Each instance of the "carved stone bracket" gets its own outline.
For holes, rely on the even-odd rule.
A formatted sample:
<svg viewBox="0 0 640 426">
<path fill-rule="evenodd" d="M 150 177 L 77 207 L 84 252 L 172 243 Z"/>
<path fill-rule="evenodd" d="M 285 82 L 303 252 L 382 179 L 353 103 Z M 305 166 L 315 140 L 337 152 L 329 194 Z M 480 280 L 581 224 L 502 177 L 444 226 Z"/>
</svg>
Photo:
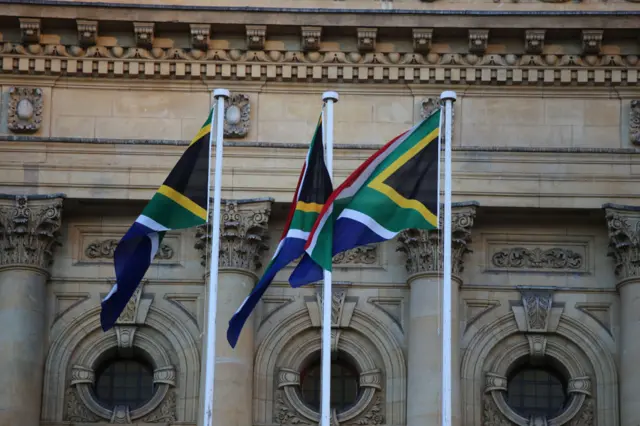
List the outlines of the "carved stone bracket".
<svg viewBox="0 0 640 426">
<path fill-rule="evenodd" d="M 487 49 L 489 37 L 489 29 L 470 29 L 468 34 L 469 44 L 469 48 L 470 52 L 477 53 L 484 53 Z"/>
<path fill-rule="evenodd" d="M 602 43 L 603 37 L 603 30 L 582 30 L 582 48 L 584 54 L 599 54 L 601 50 Z"/>
<path fill-rule="evenodd" d="M 629 129 L 629 136 L 631 143 L 635 144 L 640 145 L 640 100 L 632 100 L 630 103 Z"/>
<path fill-rule="evenodd" d="M 556 331 L 561 315 L 564 309 L 563 305 L 553 303 L 553 293 L 550 291 L 534 289 L 521 289 L 521 303 L 513 303 L 512 307 L 519 330 L 528 333 L 552 333 Z"/>
<path fill-rule="evenodd" d="M 97 44 L 98 34 L 98 21 L 81 20 L 77 20 L 78 40 L 80 45 L 86 47 L 90 46 L 94 46 Z"/>
<path fill-rule="evenodd" d="M 140 47 L 151 48 L 154 40 L 154 23 L 144 22 L 134 22 L 134 34 L 135 38 L 136 46 Z"/>
<path fill-rule="evenodd" d="M 40 42 L 41 28 L 41 19 L 37 18 L 19 18 L 22 41 L 23 44 L 36 44 Z"/>
<path fill-rule="evenodd" d="M 101 258 L 112 259 L 118 244 L 120 240 L 114 239 L 108 239 L 104 240 L 96 240 L 91 242 L 85 249 L 85 255 L 90 259 L 97 259 Z M 168 260 L 174 257 L 174 251 L 172 247 L 165 243 L 161 243 L 156 254 L 155 259 Z"/>
<path fill-rule="evenodd" d="M 39 130 L 41 126 L 43 115 L 43 93 L 40 88 L 22 87 L 10 87 L 9 92 L 8 125 L 10 131 L 17 133 L 33 133 Z"/>
<path fill-rule="evenodd" d="M 322 31 L 322 27 L 303 26 L 301 30 L 301 45 L 303 50 L 308 51 L 316 51 L 320 49 Z"/>
<path fill-rule="evenodd" d="M 640 277 L 640 207 L 625 206 L 610 204 L 605 204 L 604 206 L 609 235 L 609 251 L 608 255 L 614 259 L 615 265 L 615 276 L 621 281 L 632 278 L 636 278 Z"/>
<path fill-rule="evenodd" d="M 207 51 L 209 45 L 211 25 L 209 24 L 190 24 L 191 43 L 193 48 L 202 50 Z"/>
<path fill-rule="evenodd" d="M 443 214 L 440 218 L 441 224 L 438 230 L 422 230 L 410 229 L 401 232 L 398 237 L 399 246 L 396 250 L 407 254 L 406 267 L 407 271 L 410 275 L 427 272 L 434 273 L 443 271 L 443 257 L 441 231 L 443 227 Z M 471 252 L 467 245 L 471 242 L 471 230 L 475 217 L 478 203 L 471 202 L 467 203 L 455 203 L 452 209 L 452 273 L 458 275 L 464 270 L 464 254 Z"/>
<path fill-rule="evenodd" d="M 0 267 L 23 265 L 33 266 L 47 271 L 53 259 L 54 246 L 61 244 L 57 241 L 61 224 L 62 207 L 64 194 L 56 194 L 51 196 L 26 196 L 0 195 Z"/>
<path fill-rule="evenodd" d="M 415 52 L 425 53 L 430 51 L 432 43 L 433 32 L 433 28 L 413 28 L 413 47 Z"/>
<path fill-rule="evenodd" d="M 529 54 L 541 54 L 543 50 L 544 46 L 545 36 L 546 30 L 540 29 L 535 29 L 533 30 L 526 30 L 525 35 L 525 52 Z"/>
<path fill-rule="evenodd" d="M 265 45 L 266 39 L 266 25 L 246 25 L 246 36 L 247 48 L 250 50 L 263 50 Z"/>
<path fill-rule="evenodd" d="M 229 98 L 225 99 L 225 111 L 224 136 L 230 138 L 240 138 L 244 137 L 248 134 L 250 127 L 250 101 L 248 96 L 243 94 L 232 94 Z"/>
<path fill-rule="evenodd" d="M 268 224 L 271 208 L 272 198 L 250 200 L 223 200 L 221 218 L 219 264 L 220 268 L 237 268 L 255 272 L 262 266 L 262 255 L 268 247 L 266 243 L 268 237 L 267 232 Z M 195 247 L 200 251 L 203 265 L 206 265 L 210 244 L 210 223 L 198 227 L 196 236 L 197 240 Z"/>
<path fill-rule="evenodd" d="M 376 47 L 377 35 L 377 28 L 357 28 L 357 46 L 359 51 L 364 52 L 369 52 L 374 51 Z"/>
</svg>

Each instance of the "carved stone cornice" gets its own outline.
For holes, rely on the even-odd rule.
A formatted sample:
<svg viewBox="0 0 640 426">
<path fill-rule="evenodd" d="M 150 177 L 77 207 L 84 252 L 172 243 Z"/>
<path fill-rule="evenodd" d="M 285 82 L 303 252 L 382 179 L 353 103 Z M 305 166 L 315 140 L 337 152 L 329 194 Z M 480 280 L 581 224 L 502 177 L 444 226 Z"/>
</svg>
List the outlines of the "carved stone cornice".
<svg viewBox="0 0 640 426">
<path fill-rule="evenodd" d="M 335 73 L 345 82 L 361 84 L 382 81 L 391 84 L 413 84 L 484 85 L 508 84 L 513 86 L 539 84 L 550 86 L 605 86 L 610 84 L 637 85 L 639 72 L 637 67 L 640 62 L 637 55 L 560 55 L 502 54 L 432 53 L 424 54 L 413 52 L 367 52 L 331 51 L 325 52 L 241 50 L 237 49 L 211 49 L 206 51 L 174 48 L 157 48 L 93 46 L 89 47 L 48 44 L 37 44 L 26 47 L 20 44 L 6 42 L 0 50 L 0 74 L 62 76 L 83 78 L 89 73 L 97 78 L 133 77 L 143 79 L 172 79 L 195 80 L 225 78 L 231 79 L 240 78 L 244 81 L 302 81 L 325 82 Z"/>
<path fill-rule="evenodd" d="M 209 45 L 211 25 L 209 24 L 191 24 L 190 27 L 191 40 L 191 44 L 194 49 L 207 50 Z"/>
<path fill-rule="evenodd" d="M 303 26 L 301 30 L 301 45 L 303 50 L 308 51 L 316 51 L 320 49 L 322 31 L 322 27 Z"/>
<path fill-rule="evenodd" d="M 413 30 L 413 46 L 415 52 L 425 53 L 430 51 L 432 43 L 433 32 L 433 28 L 417 28 Z"/>
<path fill-rule="evenodd" d="M 615 265 L 614 272 L 619 281 L 640 277 L 640 207 L 609 204 L 605 204 L 604 206 L 609 236 L 609 251 L 608 255 L 614 259 Z"/>
<path fill-rule="evenodd" d="M 78 40 L 80 45 L 85 47 L 92 46 L 97 44 L 98 34 L 98 21 L 77 20 Z"/>
<path fill-rule="evenodd" d="M 362 52 L 370 52 L 375 50 L 377 38 L 377 28 L 357 28 L 357 42 L 358 50 Z"/>
<path fill-rule="evenodd" d="M 224 200 L 221 209 L 219 267 L 224 268 L 242 269 L 254 273 L 262 266 L 262 257 L 268 246 L 266 242 L 268 238 L 267 232 L 273 199 L 240 200 Z M 206 266 L 207 259 L 209 255 L 211 244 L 211 228 L 210 222 L 197 228 L 195 248 L 199 250 L 202 260 L 202 264 Z"/>
<path fill-rule="evenodd" d="M 134 30 L 134 34 L 135 38 L 136 46 L 146 48 L 151 48 L 154 40 L 154 23 L 146 22 L 133 22 Z"/>
<path fill-rule="evenodd" d="M 533 30 L 526 30 L 525 35 L 525 52 L 529 54 L 538 54 L 542 53 L 544 47 L 545 35 L 546 31 L 542 29 L 535 29 Z"/>
<path fill-rule="evenodd" d="M 0 194 L 0 268 L 19 266 L 28 266 L 38 268 L 46 271 L 52 262 L 54 249 L 59 243 L 57 239 L 59 235 L 64 194 L 19 196 Z"/>
<path fill-rule="evenodd" d="M 582 30 L 582 48 L 584 54 L 599 54 L 601 49 L 604 30 Z"/>
<path fill-rule="evenodd" d="M 246 25 L 246 38 L 247 48 L 250 50 L 260 50 L 264 49 L 266 40 L 266 25 Z"/>
<path fill-rule="evenodd" d="M 401 232 L 398 237 L 399 246 L 396 250 L 407 254 L 406 268 L 409 275 L 421 273 L 441 273 L 443 269 L 443 241 L 442 237 L 443 221 L 443 210 L 441 207 L 440 218 L 440 230 L 423 230 L 409 229 Z M 473 202 L 454 203 L 452 207 L 452 274 L 458 275 L 464 270 L 464 254 L 471 252 L 467 245 L 471 242 L 471 230 L 475 217 L 478 203 Z"/>
<path fill-rule="evenodd" d="M 36 44 L 40 42 L 41 28 L 41 20 L 38 18 L 19 18 L 22 38 L 22 42 L 25 44 Z"/>
<path fill-rule="evenodd" d="M 470 29 L 468 34 L 469 42 L 469 51 L 473 53 L 478 53 L 483 54 L 486 50 L 488 45 L 489 35 L 489 29 Z"/>
</svg>

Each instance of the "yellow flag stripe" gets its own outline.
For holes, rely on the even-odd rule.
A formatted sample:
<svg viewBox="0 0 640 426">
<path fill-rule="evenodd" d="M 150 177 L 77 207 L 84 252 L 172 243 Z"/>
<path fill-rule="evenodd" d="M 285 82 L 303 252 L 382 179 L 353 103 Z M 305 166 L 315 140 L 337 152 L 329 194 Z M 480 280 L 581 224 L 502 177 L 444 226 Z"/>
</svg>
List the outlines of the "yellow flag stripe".
<svg viewBox="0 0 640 426">
<path fill-rule="evenodd" d="M 163 184 L 158 190 L 159 193 L 165 196 L 184 208 L 190 211 L 190 212 L 206 221 L 207 219 L 207 211 L 203 208 L 182 194 L 169 187 Z"/>
</svg>

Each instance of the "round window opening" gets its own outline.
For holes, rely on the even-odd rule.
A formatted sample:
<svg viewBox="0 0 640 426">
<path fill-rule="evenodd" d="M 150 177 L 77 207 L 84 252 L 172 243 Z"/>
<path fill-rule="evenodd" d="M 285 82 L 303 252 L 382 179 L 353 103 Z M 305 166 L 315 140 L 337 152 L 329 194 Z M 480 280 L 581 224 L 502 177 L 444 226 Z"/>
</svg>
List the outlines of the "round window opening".
<svg viewBox="0 0 640 426">
<path fill-rule="evenodd" d="M 540 365 L 533 365 L 527 362 L 514 369 L 508 377 L 507 404 L 517 413 L 526 418 L 533 416 L 543 416 L 549 419 L 558 415 L 566 408 L 568 401 L 567 386 L 565 375 L 552 362 L 546 362 Z"/>
<path fill-rule="evenodd" d="M 121 405 L 128 406 L 130 410 L 141 407 L 151 399 L 155 390 L 153 382 L 153 366 L 141 356 L 131 357 L 132 358 L 114 357 L 110 358 L 103 362 L 96 371 L 96 378 L 94 390 L 96 398 L 101 405 L 108 409 L 112 409 L 116 406 Z"/>
<path fill-rule="evenodd" d="M 352 407 L 358 400 L 360 394 L 359 383 L 359 374 L 357 369 L 347 355 L 339 353 L 338 357 L 332 360 L 331 367 L 331 400 L 330 405 L 340 413 Z M 301 393 L 302 399 L 308 406 L 316 411 L 320 411 L 321 395 L 321 360 L 318 355 L 301 371 Z"/>
</svg>

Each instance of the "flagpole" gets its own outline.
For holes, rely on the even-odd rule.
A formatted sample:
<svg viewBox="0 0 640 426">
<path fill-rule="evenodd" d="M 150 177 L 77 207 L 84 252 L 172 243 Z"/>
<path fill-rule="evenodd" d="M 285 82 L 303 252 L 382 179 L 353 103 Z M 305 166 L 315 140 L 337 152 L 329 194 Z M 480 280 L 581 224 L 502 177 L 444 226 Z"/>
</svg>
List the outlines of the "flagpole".
<svg viewBox="0 0 640 426">
<path fill-rule="evenodd" d="M 322 378 L 321 383 L 321 419 L 320 426 L 331 426 L 330 401 L 331 371 L 331 319 L 332 297 L 332 272 L 325 270 L 324 275 L 323 298 L 323 307 L 321 363 Z M 338 93 L 331 91 L 323 93 L 323 100 L 326 105 L 326 110 L 324 114 L 323 127 L 323 136 L 325 140 L 325 157 L 326 167 L 331 180 L 333 180 L 333 108 L 334 104 L 339 98 Z"/>
<path fill-rule="evenodd" d="M 210 135 L 210 154 L 213 142 L 214 122 L 216 127 L 216 146 L 214 180 L 213 186 L 214 190 L 211 232 L 211 250 L 208 289 L 208 300 L 206 326 L 207 330 L 205 344 L 206 349 L 204 407 L 201 414 L 201 426 L 212 426 L 214 398 L 215 368 L 216 328 L 218 279 L 221 194 L 222 166 L 224 127 L 224 100 L 230 96 L 228 89 L 215 89 L 213 95 L 217 103 L 215 110 L 216 118 L 212 119 Z"/>
<path fill-rule="evenodd" d="M 444 219 L 444 230 L 443 267 L 444 271 L 443 290 L 443 331 L 442 354 L 442 426 L 452 426 L 452 367 L 451 363 L 452 355 L 452 275 L 451 255 L 452 233 L 452 213 L 451 209 L 452 197 L 452 148 L 451 144 L 452 124 L 452 106 L 456 98 L 456 93 L 452 91 L 446 91 L 441 94 L 441 99 L 445 104 L 445 160 Z"/>
</svg>

